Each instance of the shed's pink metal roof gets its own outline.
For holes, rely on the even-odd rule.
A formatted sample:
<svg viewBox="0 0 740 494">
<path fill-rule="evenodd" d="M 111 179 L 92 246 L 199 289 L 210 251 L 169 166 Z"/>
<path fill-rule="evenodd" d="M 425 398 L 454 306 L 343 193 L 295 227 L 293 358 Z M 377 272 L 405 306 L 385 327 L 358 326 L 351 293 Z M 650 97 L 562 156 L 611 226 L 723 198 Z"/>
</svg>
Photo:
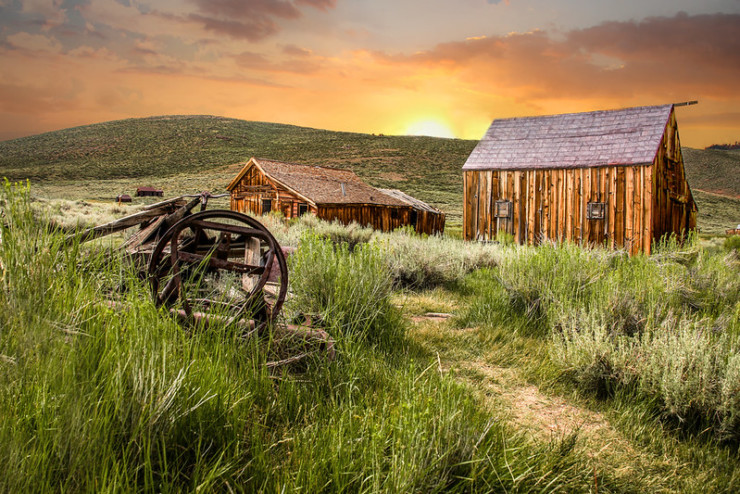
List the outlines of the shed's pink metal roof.
<svg viewBox="0 0 740 494">
<path fill-rule="evenodd" d="M 476 170 L 491 169 L 510 170 L 556 168 L 576 168 L 618 165 L 633 165 L 648 164 L 653 162 L 674 105 L 662 105 L 579 113 L 494 120 L 483 138 L 473 151 L 464 165 L 462 170 Z"/>
</svg>

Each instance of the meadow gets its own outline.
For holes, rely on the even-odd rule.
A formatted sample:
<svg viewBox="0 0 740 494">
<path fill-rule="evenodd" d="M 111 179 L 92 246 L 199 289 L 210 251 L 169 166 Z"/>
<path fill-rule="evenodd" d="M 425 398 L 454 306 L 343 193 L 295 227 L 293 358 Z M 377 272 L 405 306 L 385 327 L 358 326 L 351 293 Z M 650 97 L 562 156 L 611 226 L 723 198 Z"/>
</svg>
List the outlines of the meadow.
<svg viewBox="0 0 740 494">
<path fill-rule="evenodd" d="M 737 151 L 685 150 L 687 174 L 699 206 L 699 234 L 682 244 L 665 238 L 649 257 L 564 244 L 546 244 L 533 248 L 501 243 L 463 243 L 459 238 L 462 203 L 460 170 L 475 141 L 342 133 L 212 117 L 157 117 L 93 125 L 0 143 L 0 174 L 22 183 L 3 183 L 0 200 L 0 492 L 86 491 L 105 492 L 738 492 L 740 482 L 740 240 L 716 235 L 739 222 L 740 192 L 731 172 L 739 161 Z M 143 184 L 164 187 L 167 196 L 204 190 L 220 191 L 251 155 L 349 168 L 373 185 L 401 189 L 446 211 L 448 222 L 445 236 L 420 237 L 404 229 L 385 234 L 357 225 L 342 226 L 306 216 L 287 222 L 274 214 L 259 218 L 283 245 L 297 248 L 290 260 L 290 291 L 281 323 L 303 313 L 316 314 L 337 344 L 334 361 L 317 355 L 299 365 L 272 368 L 265 365 L 281 349 L 269 334 L 246 339 L 232 327 L 183 327 L 168 312 L 155 308 L 148 288 L 115 249 L 124 237 L 118 234 L 85 244 L 65 244 L 65 237 L 80 228 L 109 221 L 159 199 L 136 197 L 132 205 L 116 205 L 111 198 Z M 228 207 L 228 199 L 218 199 L 209 208 Z"/>
<path fill-rule="evenodd" d="M 495 244 L 469 244 L 450 237 L 419 237 L 403 230 L 384 235 L 356 225 L 327 224 L 309 216 L 286 223 L 274 215 L 261 218 L 282 244 L 299 247 L 290 261 L 292 295 L 285 309 L 285 318 L 298 311 L 319 314 L 338 347 L 333 362 L 318 356 L 300 367 L 269 370 L 270 336 L 245 340 L 229 327 L 185 328 L 152 304 L 148 290 L 121 258 L 110 254 L 116 238 L 70 247 L 26 186 L 6 183 L 0 196 L 0 329 L 0 490 L 17 492 L 78 491 L 518 492 L 734 492 L 740 486 L 740 422 L 738 341 L 740 330 L 740 259 L 737 242 L 677 244 L 668 240 L 650 257 L 552 244 L 534 248 Z M 105 301 L 114 296 L 126 310 L 113 310 Z"/>
</svg>

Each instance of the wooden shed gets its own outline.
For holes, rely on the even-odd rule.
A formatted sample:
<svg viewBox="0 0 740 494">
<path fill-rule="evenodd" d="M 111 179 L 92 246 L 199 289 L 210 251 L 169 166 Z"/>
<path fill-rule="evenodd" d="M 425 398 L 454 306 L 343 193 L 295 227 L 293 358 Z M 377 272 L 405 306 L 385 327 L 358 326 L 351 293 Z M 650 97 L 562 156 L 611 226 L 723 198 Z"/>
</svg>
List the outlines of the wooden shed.
<svg viewBox="0 0 740 494">
<path fill-rule="evenodd" d="M 495 120 L 463 166 L 464 198 L 463 225 L 465 238 L 469 240 L 490 240 L 503 233 L 512 235 L 519 244 L 537 244 L 544 239 L 623 248 L 634 254 L 641 252 L 649 254 L 653 242 L 668 233 L 681 233 L 695 228 L 697 207 L 686 179 L 673 104 L 583 113 Z"/>
<path fill-rule="evenodd" d="M 412 225 L 421 233 L 439 233 L 444 225 L 436 219 L 427 223 L 427 217 L 419 214 L 417 208 L 406 200 L 387 194 L 362 182 L 352 171 L 332 168 L 281 162 L 259 158 L 251 158 L 227 187 L 231 195 L 231 210 L 263 214 L 273 211 L 280 211 L 287 218 L 297 217 L 309 212 L 324 220 L 331 221 L 336 220 L 344 224 L 355 222 L 384 231 L 390 231 L 401 226 Z"/>
<path fill-rule="evenodd" d="M 415 227 L 416 232 L 430 234 L 443 233 L 445 224 L 445 214 L 441 211 L 397 189 L 385 189 L 379 188 L 380 191 L 392 197 L 394 197 L 408 204 L 412 209 L 409 224 Z"/>
<path fill-rule="evenodd" d="M 142 187 L 137 187 L 136 194 L 137 197 L 148 196 L 156 196 L 163 197 L 163 189 L 158 189 L 154 187 L 148 186 L 140 186 Z"/>
</svg>

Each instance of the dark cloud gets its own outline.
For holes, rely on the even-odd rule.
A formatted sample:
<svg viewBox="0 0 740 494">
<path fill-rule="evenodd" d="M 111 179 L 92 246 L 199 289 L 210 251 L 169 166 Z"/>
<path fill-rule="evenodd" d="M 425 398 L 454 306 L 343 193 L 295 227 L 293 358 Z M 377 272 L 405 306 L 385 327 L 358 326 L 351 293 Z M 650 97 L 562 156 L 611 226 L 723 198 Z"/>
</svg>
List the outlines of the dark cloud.
<svg viewBox="0 0 740 494">
<path fill-rule="evenodd" d="M 266 17 L 262 18 L 256 18 L 243 21 L 218 19 L 197 14 L 189 14 L 188 19 L 202 24 L 205 29 L 221 35 L 225 35 L 235 39 L 244 39 L 254 42 L 259 41 L 278 32 L 279 29 L 277 23 Z"/>
<path fill-rule="evenodd" d="M 609 22 L 590 28 L 565 33 L 565 37 L 557 39 L 542 31 L 474 39 L 438 45 L 431 50 L 413 55 L 397 55 L 375 54 L 379 59 L 391 64 L 407 64 L 434 67 L 447 67 L 477 89 L 484 90 L 486 85 L 494 86 L 525 98 L 543 99 L 596 97 L 623 98 L 645 95 L 661 102 L 675 99 L 695 99 L 704 94 L 721 97 L 735 96 L 737 83 L 740 78 L 740 15 L 723 14 L 691 16 L 680 14 L 674 17 L 657 17 L 628 22 Z"/>
<path fill-rule="evenodd" d="M 301 12 L 296 5 L 306 5 L 321 10 L 326 11 L 336 6 L 336 0 L 295 0 L 295 3 L 287 0 L 192 0 L 198 12 L 187 15 L 188 19 L 202 24 L 204 28 L 215 33 L 238 39 L 244 39 L 255 42 L 279 32 L 278 20 L 289 20 L 301 17 Z"/>
<path fill-rule="evenodd" d="M 660 17 L 648 18 L 639 22 L 609 22 L 590 28 L 571 32 L 568 36 L 568 43 L 575 48 L 619 58 L 632 62 L 657 62 L 662 60 L 666 63 L 677 63 L 684 66 L 690 64 L 696 67 L 711 67 L 732 64 L 740 67 L 740 14 L 721 14 L 689 16 L 683 12 L 673 17 Z"/>
<path fill-rule="evenodd" d="M 201 14 L 223 18 L 245 20 L 259 18 L 277 17 L 286 19 L 297 18 L 300 16 L 300 12 L 291 2 L 282 0 L 193 0 Z"/>
</svg>

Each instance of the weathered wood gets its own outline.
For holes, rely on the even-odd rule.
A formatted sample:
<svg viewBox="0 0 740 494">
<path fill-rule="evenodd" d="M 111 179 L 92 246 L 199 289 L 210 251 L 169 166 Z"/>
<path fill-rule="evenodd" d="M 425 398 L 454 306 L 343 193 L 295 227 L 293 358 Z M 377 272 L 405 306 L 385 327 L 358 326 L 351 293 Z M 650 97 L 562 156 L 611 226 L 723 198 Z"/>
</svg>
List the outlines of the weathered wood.
<svg viewBox="0 0 740 494">
<path fill-rule="evenodd" d="M 127 229 L 166 214 L 172 209 L 170 203 L 156 208 L 148 209 L 120 219 L 101 225 L 87 229 L 80 233 L 68 236 L 65 240 L 66 243 L 71 243 L 78 240 L 81 243 Z"/>
</svg>

